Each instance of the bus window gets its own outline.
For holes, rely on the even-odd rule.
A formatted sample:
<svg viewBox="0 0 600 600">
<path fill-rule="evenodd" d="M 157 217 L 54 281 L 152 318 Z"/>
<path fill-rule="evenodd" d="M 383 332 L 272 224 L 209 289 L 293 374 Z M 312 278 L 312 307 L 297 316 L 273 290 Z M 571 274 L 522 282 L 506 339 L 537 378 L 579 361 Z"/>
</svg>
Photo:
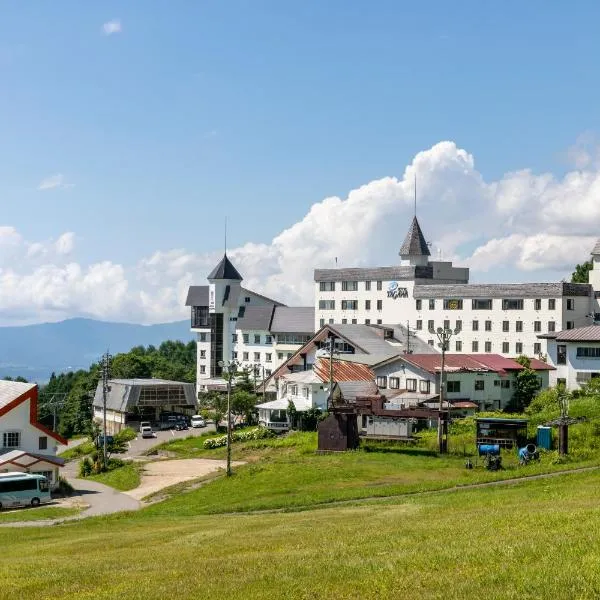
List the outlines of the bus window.
<svg viewBox="0 0 600 600">
<path fill-rule="evenodd" d="M 43 492 L 47 492 L 49 489 L 49 484 L 47 479 L 40 479 L 39 482 L 39 490 Z"/>
</svg>

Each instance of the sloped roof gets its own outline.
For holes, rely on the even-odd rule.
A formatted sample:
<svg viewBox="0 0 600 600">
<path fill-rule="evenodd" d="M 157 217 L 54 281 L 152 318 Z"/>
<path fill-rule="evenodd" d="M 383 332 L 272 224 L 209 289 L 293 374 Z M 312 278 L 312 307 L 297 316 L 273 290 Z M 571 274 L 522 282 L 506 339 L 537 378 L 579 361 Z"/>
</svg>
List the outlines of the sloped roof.
<svg viewBox="0 0 600 600">
<path fill-rule="evenodd" d="M 66 461 L 64 459 L 53 455 L 46 455 L 28 452 L 23 450 L 11 450 L 11 451 L 0 454 L 0 465 L 8 463 L 14 463 L 21 460 L 22 461 L 28 457 L 33 458 L 33 462 L 17 464 L 22 467 L 27 467 L 39 462 L 47 462 L 55 464 L 62 467 Z"/>
<path fill-rule="evenodd" d="M 333 379 L 335 382 L 366 381 L 372 382 L 375 378 L 374 372 L 367 366 L 363 364 L 345 361 L 334 358 L 333 363 Z M 313 369 L 318 378 L 324 382 L 329 381 L 330 373 L 330 362 L 328 358 L 318 358 L 315 362 Z"/>
<path fill-rule="evenodd" d="M 588 342 L 600 342 L 600 325 L 590 325 L 588 326 L 564 330 L 559 332 L 553 337 L 559 342 L 567 341 Z"/>
<path fill-rule="evenodd" d="M 340 391 L 342 398 L 346 401 L 355 401 L 357 397 L 366 396 L 377 395 L 379 391 L 375 382 L 372 380 L 370 381 L 344 381 L 336 382 L 336 385 Z"/>
<path fill-rule="evenodd" d="M 517 283 L 509 284 L 505 283 L 489 284 L 421 284 L 414 287 L 413 294 L 414 299 L 433 298 L 459 298 L 488 299 L 511 298 L 555 298 L 567 296 L 588 296 L 592 288 L 589 284 L 582 284 L 562 282 L 552 283 Z"/>
<path fill-rule="evenodd" d="M 6 406 L 32 389 L 36 387 L 36 384 L 32 383 L 26 383 L 10 381 L 0 380 L 0 408 Z"/>
<path fill-rule="evenodd" d="M 189 286 L 188 293 L 185 306 L 209 306 L 209 288 L 206 284 L 202 286 Z"/>
<path fill-rule="evenodd" d="M 415 215 L 412 222 L 405 239 L 400 249 L 399 254 L 402 256 L 430 256 L 430 251 L 416 216 Z"/>
<path fill-rule="evenodd" d="M 208 279 L 217 279 L 236 280 L 240 281 L 243 279 L 242 277 L 233 265 L 225 253 L 221 260 L 211 272 L 208 276 Z"/>
<path fill-rule="evenodd" d="M 301 333 L 310 334 L 314 333 L 315 317 L 315 311 L 314 307 L 296 307 L 278 306 L 275 309 L 270 330 L 275 333 Z"/>
<path fill-rule="evenodd" d="M 273 305 L 261 306 L 246 305 L 243 317 L 239 317 L 235 328 L 241 330 L 269 331 L 275 307 Z"/>
</svg>

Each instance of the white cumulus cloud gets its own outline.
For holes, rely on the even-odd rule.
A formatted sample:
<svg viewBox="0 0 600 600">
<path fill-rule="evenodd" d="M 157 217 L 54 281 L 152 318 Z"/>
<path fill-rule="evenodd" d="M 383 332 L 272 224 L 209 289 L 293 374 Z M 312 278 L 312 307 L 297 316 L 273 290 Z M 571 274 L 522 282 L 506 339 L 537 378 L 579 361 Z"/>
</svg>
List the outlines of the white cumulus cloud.
<svg viewBox="0 0 600 600">
<path fill-rule="evenodd" d="M 342 197 L 328 197 L 312 204 L 302 219 L 275 235 L 270 243 L 249 242 L 227 252 L 249 288 L 289 303 L 313 304 L 313 268 L 341 266 L 398 265 L 398 252 L 412 218 L 415 174 L 418 182 L 418 215 L 427 240 L 431 242 L 433 259 L 437 256 L 471 268 L 473 281 L 493 280 L 501 270 L 515 281 L 557 280 L 568 277 L 574 265 L 586 259 L 600 231 L 600 162 L 595 160 L 596 150 L 586 145 L 587 158 L 579 157 L 578 166 L 561 177 L 524 168 L 488 182 L 477 169 L 474 156 L 450 141 L 443 141 L 417 154 L 400 177 L 389 176 L 366 183 Z M 206 275 L 221 257 L 221 251 L 199 254 L 180 249 L 161 249 L 129 266 L 105 262 L 85 266 L 76 262 L 75 234 L 68 231 L 53 241 L 26 241 L 14 227 L 0 227 L 0 321 L 25 322 L 56 319 L 80 315 L 148 323 L 185 318 L 189 312 L 184 305 L 188 285 L 206 283 Z"/>
<path fill-rule="evenodd" d="M 46 178 L 42 180 L 39 184 L 37 189 L 40 191 L 45 191 L 55 189 L 66 189 L 74 187 L 74 184 L 66 182 L 64 176 L 59 173 Z"/>
<path fill-rule="evenodd" d="M 107 36 L 119 33 L 121 33 L 122 29 L 121 23 L 119 19 L 114 19 L 104 23 L 102 27 L 102 32 Z"/>
</svg>

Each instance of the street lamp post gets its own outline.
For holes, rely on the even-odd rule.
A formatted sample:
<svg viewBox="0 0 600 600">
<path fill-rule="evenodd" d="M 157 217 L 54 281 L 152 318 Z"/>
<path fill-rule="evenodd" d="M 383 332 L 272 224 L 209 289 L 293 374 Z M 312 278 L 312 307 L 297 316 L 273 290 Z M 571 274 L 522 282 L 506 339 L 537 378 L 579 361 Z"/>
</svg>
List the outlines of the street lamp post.
<svg viewBox="0 0 600 600">
<path fill-rule="evenodd" d="M 227 383 L 227 462 L 226 473 L 229 478 L 232 474 L 231 465 L 231 395 L 232 379 L 237 370 L 237 364 L 234 360 L 227 363 L 219 361 L 218 365 L 228 372 Z"/>
<path fill-rule="evenodd" d="M 448 452 L 448 442 L 447 438 L 448 432 L 448 424 L 446 420 L 442 420 L 443 404 L 445 397 L 445 354 L 449 347 L 450 338 L 454 335 L 458 335 L 462 331 L 458 327 L 454 329 L 439 327 L 435 330 L 430 328 L 430 333 L 435 334 L 439 341 L 438 345 L 441 349 L 442 354 L 441 359 L 440 386 L 439 398 L 438 431 L 438 447 L 440 455 Z"/>
</svg>

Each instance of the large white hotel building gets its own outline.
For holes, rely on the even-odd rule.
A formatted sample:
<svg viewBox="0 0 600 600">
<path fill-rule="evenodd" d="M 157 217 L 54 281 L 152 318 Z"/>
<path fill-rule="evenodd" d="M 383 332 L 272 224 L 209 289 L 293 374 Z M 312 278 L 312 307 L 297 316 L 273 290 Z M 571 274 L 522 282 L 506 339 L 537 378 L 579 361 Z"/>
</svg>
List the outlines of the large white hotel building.
<svg viewBox="0 0 600 600">
<path fill-rule="evenodd" d="M 428 331 L 440 327 L 460 328 L 460 334 L 453 336 L 449 351 L 459 353 L 490 353 L 514 356 L 524 354 L 533 358 L 546 353 L 546 340 L 537 338 L 541 334 L 589 325 L 600 319 L 600 241 L 592 252 L 594 269 L 590 274 L 590 284 L 557 283 L 469 284 L 469 269 L 454 267 L 451 262 L 431 261 L 428 246 L 415 215 L 399 254 L 402 262 L 397 267 L 318 269 L 314 270 L 315 292 L 315 330 L 326 324 L 336 323 L 381 325 L 400 324 L 409 326 L 419 338 L 433 345 L 437 345 L 437 338 Z"/>
<path fill-rule="evenodd" d="M 509 356 L 525 355 L 536 357 L 547 353 L 547 338 L 537 336 L 585 326 L 600 321 L 600 240 L 592 251 L 594 268 L 590 273 L 589 284 L 557 283 L 469 284 L 469 269 L 452 266 L 452 262 L 430 261 L 430 250 L 415 216 L 400 251 L 401 264 L 395 267 L 320 269 L 314 270 L 315 292 L 315 307 L 290 307 L 243 287 L 242 277 L 226 255 L 207 277 L 208 285 L 190 286 L 186 304 L 191 308 L 191 327 L 197 336 L 197 389 L 202 391 L 223 383 L 221 363 L 233 360 L 244 367 L 256 370 L 259 380 L 267 378 L 289 359 L 325 324 L 335 324 L 408 327 L 422 341 L 437 347 L 437 338 L 429 331 L 442 326 L 461 330 L 452 339 L 449 351 L 455 353 L 488 353 Z"/>
</svg>

